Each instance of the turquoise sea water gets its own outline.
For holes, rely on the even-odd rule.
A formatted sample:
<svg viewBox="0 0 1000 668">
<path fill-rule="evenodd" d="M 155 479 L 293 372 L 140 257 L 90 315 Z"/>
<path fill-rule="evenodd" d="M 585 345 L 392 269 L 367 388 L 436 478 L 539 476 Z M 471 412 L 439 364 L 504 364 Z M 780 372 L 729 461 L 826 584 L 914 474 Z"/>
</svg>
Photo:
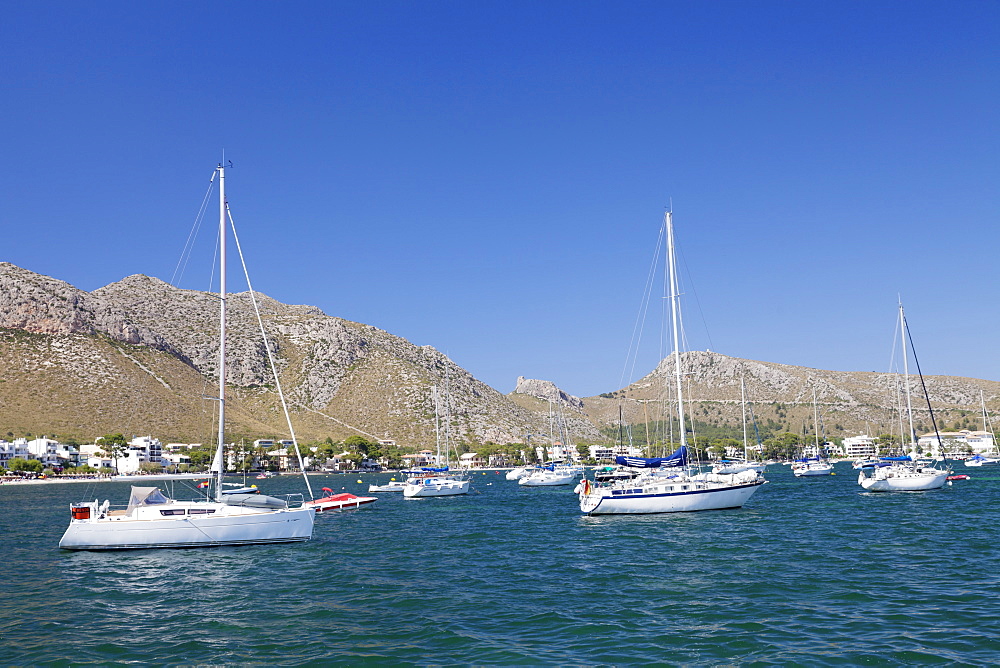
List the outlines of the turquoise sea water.
<svg viewBox="0 0 1000 668">
<path fill-rule="evenodd" d="M 68 503 L 88 497 L 125 503 L 128 484 L 0 485 L 0 548 L 4 569 L 0 643 L 2 664 L 423 665 L 620 665 L 652 663 L 694 665 L 839 665 L 994 664 L 1000 662 L 1000 550 L 997 539 L 1000 474 L 957 467 L 974 478 L 930 493 L 864 494 L 848 464 L 840 463 L 834 477 L 796 480 L 785 466 L 770 466 L 768 480 L 742 510 L 649 516 L 582 517 L 570 488 L 521 488 L 496 473 L 476 474 L 470 496 L 408 500 L 388 492 L 367 508 L 318 516 L 312 542 L 294 545 L 95 553 L 60 551 L 56 545 L 69 520 Z M 310 477 L 313 485 L 360 493 L 381 475 Z M 258 482 L 265 492 L 302 491 L 301 479 L 285 477 Z"/>
</svg>

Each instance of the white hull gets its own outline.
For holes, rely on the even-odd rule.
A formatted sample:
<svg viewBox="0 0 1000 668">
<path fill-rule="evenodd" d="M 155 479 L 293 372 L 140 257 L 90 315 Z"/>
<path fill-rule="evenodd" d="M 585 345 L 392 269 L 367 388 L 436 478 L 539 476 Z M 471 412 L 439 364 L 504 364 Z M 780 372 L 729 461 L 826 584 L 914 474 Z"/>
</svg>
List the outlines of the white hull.
<svg viewBox="0 0 1000 668">
<path fill-rule="evenodd" d="M 290 509 L 266 510 L 208 502 L 176 502 L 162 508 L 173 511 L 184 511 L 183 515 L 157 516 L 147 512 L 137 513 L 132 516 L 108 516 L 98 519 L 73 519 L 59 543 L 60 548 L 79 550 L 109 550 L 184 547 L 204 547 L 306 541 L 311 538 L 315 513 L 313 509 L 305 507 Z M 196 511 L 194 515 L 186 514 L 192 510 Z"/>
<path fill-rule="evenodd" d="M 537 471 L 518 480 L 519 486 L 562 486 L 572 484 L 578 475 L 571 471 L 559 472 L 561 471 Z"/>
<path fill-rule="evenodd" d="M 831 475 L 834 471 L 833 465 L 824 463 L 814 463 L 804 466 L 793 466 L 793 474 L 797 477 L 803 477 L 826 476 Z"/>
<path fill-rule="evenodd" d="M 436 477 L 434 478 L 415 478 L 407 481 L 402 491 L 405 498 L 417 498 L 461 495 L 468 494 L 470 486 L 470 481 Z"/>
<path fill-rule="evenodd" d="M 744 471 L 764 472 L 766 469 L 766 464 L 758 462 L 737 462 L 727 465 L 717 465 L 712 467 L 712 473 L 720 475 L 730 475 L 740 473 Z"/>
<path fill-rule="evenodd" d="M 966 460 L 964 463 L 965 466 L 970 467 L 992 467 L 1000 465 L 1000 460 L 989 458 L 984 459 Z"/>
<path fill-rule="evenodd" d="M 353 495 L 345 495 L 351 498 L 323 498 L 305 502 L 305 506 L 319 512 L 357 508 L 363 505 L 377 501 L 377 497 L 360 497 Z"/>
<path fill-rule="evenodd" d="M 391 482 L 384 485 L 370 485 L 368 489 L 369 492 L 402 492 L 405 487 L 405 483 L 400 481 L 401 482 Z"/>
<path fill-rule="evenodd" d="M 880 469 L 876 469 L 870 477 L 864 475 L 864 473 L 859 474 L 858 482 L 866 491 L 875 492 L 908 491 L 924 491 L 936 489 L 943 487 L 947 481 L 948 471 L 935 469 L 912 469 L 905 467 L 885 467 Z"/>
<path fill-rule="evenodd" d="M 615 484 L 609 487 L 592 487 L 589 492 L 580 494 L 580 511 L 593 515 L 602 514 L 645 514 L 699 511 L 738 508 L 742 506 L 765 481 L 754 472 L 727 476 L 728 480 L 720 480 L 721 476 L 699 476 L 691 478 L 666 479 L 648 478 Z"/>
</svg>

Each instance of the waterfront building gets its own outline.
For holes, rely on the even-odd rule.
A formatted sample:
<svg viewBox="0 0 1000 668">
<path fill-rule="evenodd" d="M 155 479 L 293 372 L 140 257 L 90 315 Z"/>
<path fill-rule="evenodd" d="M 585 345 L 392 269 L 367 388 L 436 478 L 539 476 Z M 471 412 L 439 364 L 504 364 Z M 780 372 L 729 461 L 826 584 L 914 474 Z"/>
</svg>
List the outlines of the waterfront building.
<svg viewBox="0 0 1000 668">
<path fill-rule="evenodd" d="M 459 459 L 459 466 L 466 469 L 473 468 L 483 468 L 486 463 L 482 456 L 478 455 L 475 453 L 463 453 Z"/>
<path fill-rule="evenodd" d="M 613 462 L 617 456 L 638 457 L 643 457 L 644 455 L 640 447 L 624 444 L 608 444 L 606 445 L 593 445 L 589 446 L 590 457 L 595 460 L 601 462 Z"/>
<path fill-rule="evenodd" d="M 845 437 L 842 442 L 843 454 L 846 458 L 853 459 L 864 459 L 874 457 L 878 452 L 875 439 L 865 434 L 852 437 Z"/>
<path fill-rule="evenodd" d="M 31 453 L 28 449 L 27 444 L 27 439 L 19 438 L 11 442 L 4 440 L 0 440 L 0 464 L 4 468 L 8 468 L 8 462 L 13 458 L 31 459 Z"/>
<path fill-rule="evenodd" d="M 940 442 L 935 433 L 929 433 L 919 436 L 918 443 L 922 452 L 938 456 L 943 453 L 950 457 L 956 456 L 963 457 L 976 454 L 983 454 L 994 452 L 995 444 L 994 436 L 991 432 L 963 430 L 958 432 L 940 432 Z"/>
</svg>

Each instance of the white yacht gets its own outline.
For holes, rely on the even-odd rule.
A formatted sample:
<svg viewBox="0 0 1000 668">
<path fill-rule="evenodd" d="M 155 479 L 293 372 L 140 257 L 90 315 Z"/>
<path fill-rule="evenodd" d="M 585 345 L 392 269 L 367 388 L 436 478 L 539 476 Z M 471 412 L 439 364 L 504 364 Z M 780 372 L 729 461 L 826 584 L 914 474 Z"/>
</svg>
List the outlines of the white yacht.
<svg viewBox="0 0 1000 668">
<path fill-rule="evenodd" d="M 220 164 L 212 178 L 218 176 L 220 211 L 219 231 L 220 281 L 220 320 L 218 393 L 218 442 L 212 470 L 216 473 L 214 499 L 174 500 L 156 487 L 132 487 L 128 505 L 123 508 L 112 508 L 109 501 L 76 503 L 71 506 L 71 521 L 59 543 L 60 548 L 76 550 L 118 550 L 125 549 L 235 545 L 305 541 L 311 539 L 315 515 L 314 509 L 304 506 L 302 495 L 280 498 L 253 493 L 225 493 L 223 481 L 224 469 L 223 460 L 226 394 L 226 239 L 228 235 L 224 167 Z"/>
<path fill-rule="evenodd" d="M 608 514 L 647 514 L 710 510 L 741 507 L 766 481 L 757 471 L 750 470 L 730 475 L 703 473 L 689 465 L 686 438 L 680 328 L 679 298 L 672 213 L 666 212 L 660 238 L 666 237 L 667 265 L 669 272 L 669 289 L 674 365 L 674 396 L 676 403 L 681 446 L 667 458 L 646 459 L 640 458 L 625 458 L 625 465 L 642 470 L 634 479 L 595 483 L 585 479 L 578 488 L 580 511 L 591 515 Z"/>
</svg>

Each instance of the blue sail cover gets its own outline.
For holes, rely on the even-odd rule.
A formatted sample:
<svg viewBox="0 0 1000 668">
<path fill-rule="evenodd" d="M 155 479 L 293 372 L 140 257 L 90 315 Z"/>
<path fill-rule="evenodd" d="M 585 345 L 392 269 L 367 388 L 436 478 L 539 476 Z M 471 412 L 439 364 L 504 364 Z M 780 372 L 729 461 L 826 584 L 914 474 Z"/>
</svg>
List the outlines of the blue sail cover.
<svg viewBox="0 0 1000 668">
<path fill-rule="evenodd" d="M 803 458 L 794 460 L 795 462 L 800 463 L 816 462 L 820 461 L 819 457 L 807 457 Z"/>
<path fill-rule="evenodd" d="M 645 458 L 618 456 L 616 458 L 616 464 L 636 468 L 653 468 L 683 466 L 687 464 L 687 451 L 686 446 L 683 446 L 667 457 L 663 458 Z"/>
<path fill-rule="evenodd" d="M 421 470 L 429 472 L 445 472 L 449 470 L 449 467 L 436 468 L 434 467 L 422 467 Z"/>
<path fill-rule="evenodd" d="M 899 457 L 880 457 L 880 461 L 894 462 L 892 461 L 908 462 L 913 460 L 908 456 L 903 456 Z"/>
</svg>

